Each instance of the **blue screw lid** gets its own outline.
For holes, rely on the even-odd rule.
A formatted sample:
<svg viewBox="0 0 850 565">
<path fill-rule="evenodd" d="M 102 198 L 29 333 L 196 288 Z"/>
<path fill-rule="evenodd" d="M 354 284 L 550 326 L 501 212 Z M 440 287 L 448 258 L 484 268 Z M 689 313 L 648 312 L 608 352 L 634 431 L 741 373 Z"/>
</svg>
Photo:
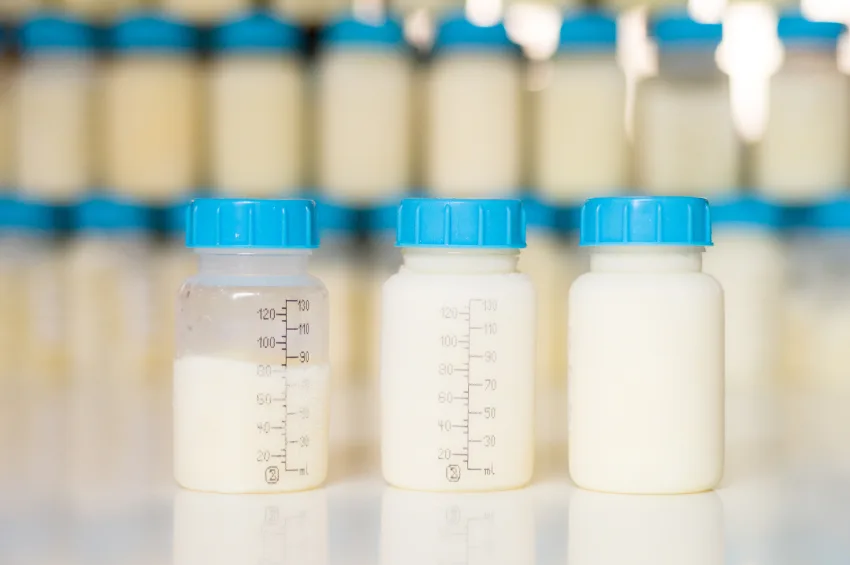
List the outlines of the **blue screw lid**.
<svg viewBox="0 0 850 565">
<path fill-rule="evenodd" d="M 533 196 L 527 196 L 522 201 L 528 227 L 546 230 L 556 230 L 559 223 L 559 212 L 558 208 L 540 199 Z"/>
<path fill-rule="evenodd" d="M 433 48 L 434 52 L 451 51 L 469 51 L 476 52 L 497 51 L 514 52 L 519 53 L 519 49 L 510 39 L 504 24 L 500 22 L 490 26 L 480 26 L 472 22 L 462 15 L 457 15 L 443 20 L 438 27 Z"/>
<path fill-rule="evenodd" d="M 152 209 L 138 202 L 109 196 L 93 196 L 76 204 L 71 211 L 71 224 L 74 229 L 82 231 L 105 232 L 128 232 L 151 231 L 155 228 L 155 220 Z"/>
<path fill-rule="evenodd" d="M 25 22 L 21 28 L 20 37 L 22 49 L 28 52 L 51 52 L 87 51 L 95 49 L 95 33 L 93 28 L 85 23 L 69 16 L 62 14 L 45 13 L 33 17 Z"/>
<path fill-rule="evenodd" d="M 326 45 L 359 48 L 367 47 L 392 48 L 400 48 L 405 46 L 404 32 L 401 22 L 393 17 L 389 17 L 376 21 L 360 19 L 347 15 L 329 23 L 323 30 L 321 34 L 321 41 Z"/>
<path fill-rule="evenodd" d="M 811 207 L 807 210 L 805 226 L 825 231 L 850 231 L 850 196 L 846 195 L 841 195 Z"/>
<path fill-rule="evenodd" d="M 559 52 L 615 52 L 617 43 L 617 23 L 615 17 L 604 12 L 598 11 L 580 11 L 566 15 L 561 26 L 559 48 Z"/>
<path fill-rule="evenodd" d="M 783 13 L 779 19 L 777 29 L 780 40 L 787 45 L 804 45 L 812 47 L 819 46 L 830 49 L 835 49 L 841 36 L 846 29 L 845 25 L 837 22 L 819 21 L 813 21 L 806 18 L 798 11 Z"/>
<path fill-rule="evenodd" d="M 688 50 L 713 50 L 721 43 L 723 35 L 723 27 L 721 23 L 705 23 L 694 20 L 686 12 L 673 10 L 660 13 L 651 23 L 651 34 L 655 39 L 660 50 L 675 50 L 679 49 Z"/>
<path fill-rule="evenodd" d="M 557 216 L 557 225 L 559 232 L 566 235 L 579 231 L 581 223 L 581 206 L 567 206 L 569 207 L 559 208 Z"/>
<path fill-rule="evenodd" d="M 410 198 L 402 201 L 398 214 L 397 246 L 402 247 L 488 248 L 493 249 L 520 249 L 526 247 L 526 220 L 521 200 L 491 200 Z"/>
<path fill-rule="evenodd" d="M 365 214 L 365 221 L 367 230 L 374 233 L 378 232 L 397 231 L 398 217 L 398 212 L 401 200 L 389 202 L 374 207 L 367 210 Z"/>
<path fill-rule="evenodd" d="M 56 207 L 44 202 L 23 199 L 12 197 L 0 197 L 0 230 L 31 232 L 50 232 L 58 229 L 58 216 Z"/>
<path fill-rule="evenodd" d="M 281 19 L 271 13 L 263 11 L 255 11 L 227 21 L 216 28 L 213 33 L 213 44 L 216 49 L 229 52 L 246 52 L 253 53 L 297 51 L 302 50 L 304 43 L 304 35 L 299 27 Z"/>
<path fill-rule="evenodd" d="M 163 52 L 182 53 L 194 50 L 199 47 L 199 35 L 196 29 L 187 23 L 169 16 L 156 13 L 139 13 L 130 16 L 120 21 L 111 29 L 110 42 L 114 49 L 125 52 Z"/>
<path fill-rule="evenodd" d="M 316 220 L 316 207 L 314 201 L 301 199 L 280 200 L 204 198 L 193 200 L 189 207 L 187 219 L 186 246 L 192 248 L 243 248 L 266 249 L 313 249 L 319 246 L 318 224 Z"/>
<path fill-rule="evenodd" d="M 358 224 L 359 214 L 358 210 L 326 199 L 321 199 L 316 201 L 316 209 L 318 226 L 320 233 L 331 232 L 354 233 L 358 230 Z"/>
<path fill-rule="evenodd" d="M 758 227 L 770 230 L 777 230 L 783 228 L 785 221 L 784 209 L 780 205 L 753 195 L 738 195 L 714 200 L 710 202 L 712 223 L 714 227 L 735 225 L 740 226 Z"/>
<path fill-rule="evenodd" d="M 581 211 L 580 246 L 659 245 L 694 246 L 711 246 L 711 217 L 708 202 L 700 197 L 618 197 L 594 198 L 587 201 Z"/>
</svg>

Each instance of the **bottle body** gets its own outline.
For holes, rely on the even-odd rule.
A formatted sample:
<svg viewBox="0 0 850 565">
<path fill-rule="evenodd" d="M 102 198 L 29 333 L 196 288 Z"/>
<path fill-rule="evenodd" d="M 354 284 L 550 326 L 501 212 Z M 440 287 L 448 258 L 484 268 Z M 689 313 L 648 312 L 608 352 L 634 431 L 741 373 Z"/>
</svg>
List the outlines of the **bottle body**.
<svg viewBox="0 0 850 565">
<path fill-rule="evenodd" d="M 97 20 L 105 20 L 118 14 L 125 13 L 133 9 L 139 8 L 142 4 L 142 0 L 60 0 L 60 5 L 70 13 L 75 14 L 81 17 L 90 18 Z"/>
<path fill-rule="evenodd" d="M 283 16 L 293 19 L 304 25 L 317 25 L 327 21 L 335 15 L 344 12 L 352 7 L 352 0 L 273 0 L 272 4 L 276 10 L 280 12 Z"/>
<path fill-rule="evenodd" d="M 571 476 L 578 485 L 589 490 L 637 494 L 676 494 L 711 490 L 722 478 L 724 454 L 724 327 L 723 294 L 718 282 L 701 272 L 701 248 L 640 249 L 614 247 L 591 254 L 591 272 L 581 276 L 571 287 L 569 302 L 569 451 Z"/>
<path fill-rule="evenodd" d="M 251 0 L 165 0 L 161 3 L 164 10 L 186 20 L 201 23 L 211 23 L 231 15 L 251 8 Z"/>
<path fill-rule="evenodd" d="M 534 432 L 535 296 L 530 278 L 516 272 L 516 253 L 447 253 L 443 251 L 407 250 L 404 267 L 383 286 L 381 395 L 382 407 L 382 458 L 384 478 L 392 485 L 408 489 L 438 491 L 483 491 L 516 488 L 527 484 L 533 474 Z"/>
<path fill-rule="evenodd" d="M 176 54 L 166 55 L 129 54 L 114 59 L 104 78 L 102 127 L 104 156 L 103 177 L 106 185 L 118 192 L 148 202 L 165 202 L 197 187 L 199 159 L 199 84 L 195 62 L 190 56 Z"/>
<path fill-rule="evenodd" d="M 553 60 L 551 82 L 537 95 L 538 101 L 535 107 L 535 161 L 534 168 L 535 184 L 548 199 L 557 202 L 580 201 L 592 196 L 612 195 L 620 192 L 629 185 L 630 158 L 625 127 L 626 90 L 625 77 L 618 65 L 614 53 L 593 55 L 560 55 Z"/>
<path fill-rule="evenodd" d="M 404 50 L 356 49 L 331 48 L 321 55 L 317 70 L 318 92 L 317 99 L 318 129 L 317 182 L 330 197 L 343 202 L 364 203 L 382 201 L 410 187 L 411 164 L 413 73 L 410 57 Z"/>
<path fill-rule="evenodd" d="M 277 55 L 242 56 L 236 55 L 223 56 L 212 65 L 210 80 L 211 168 L 212 184 L 219 193 L 251 197 L 271 197 L 295 192 L 303 186 L 302 154 L 303 138 L 304 90 L 301 63 L 292 55 L 281 57 Z"/>
<path fill-rule="evenodd" d="M 306 273 L 306 254 L 241 253 L 231 251 L 224 253 L 201 252 L 199 273 L 184 284 L 178 302 L 177 354 L 174 367 L 174 474 L 179 485 L 192 490 L 239 493 L 295 491 L 319 486 L 327 476 L 329 380 L 327 332 L 328 322 L 328 294 L 321 282 Z"/>
<path fill-rule="evenodd" d="M 521 71 L 518 57 L 507 50 L 500 52 L 454 52 L 436 56 L 429 69 L 427 89 L 428 100 L 425 148 L 425 172 L 426 184 L 435 196 L 466 197 L 505 196 L 517 192 L 521 183 Z"/>
</svg>

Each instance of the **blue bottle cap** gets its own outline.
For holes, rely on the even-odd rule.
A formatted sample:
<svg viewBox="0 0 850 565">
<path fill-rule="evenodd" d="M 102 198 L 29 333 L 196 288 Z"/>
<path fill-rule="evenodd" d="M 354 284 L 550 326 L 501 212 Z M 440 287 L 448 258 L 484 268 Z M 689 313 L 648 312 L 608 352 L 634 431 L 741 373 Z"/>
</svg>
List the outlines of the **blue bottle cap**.
<svg viewBox="0 0 850 565">
<path fill-rule="evenodd" d="M 581 211 L 580 246 L 658 245 L 711 247 L 711 217 L 708 201 L 700 197 L 618 197 L 594 198 L 587 201 Z"/>
<path fill-rule="evenodd" d="M 174 236 L 179 235 L 183 236 L 186 231 L 186 219 L 188 212 L 188 208 L 190 201 L 186 200 L 172 203 L 161 209 L 161 226 L 163 230 L 167 235 Z"/>
<path fill-rule="evenodd" d="M 538 198 L 531 196 L 523 198 L 523 207 L 528 228 L 535 228 L 548 231 L 553 231 L 558 228 L 559 220 L 559 212 L 558 208 Z"/>
<path fill-rule="evenodd" d="M 353 234 L 358 231 L 359 223 L 359 210 L 325 199 L 320 199 L 316 201 L 316 212 L 319 231 L 323 234 L 327 232 Z"/>
<path fill-rule="evenodd" d="M 560 33 L 559 52 L 581 53 L 596 52 L 615 52 L 617 43 L 617 23 L 615 17 L 604 12 L 588 10 L 571 13 L 566 15 L 562 24 Z"/>
<path fill-rule="evenodd" d="M 109 196 L 93 196 L 73 206 L 71 213 L 71 222 L 73 229 L 81 231 L 104 232 L 137 232 L 152 231 L 155 226 L 155 219 L 152 209 L 138 202 Z"/>
<path fill-rule="evenodd" d="M 227 21 L 216 28 L 213 33 L 213 44 L 216 49 L 227 52 L 253 53 L 296 52 L 301 50 L 304 45 L 304 35 L 300 28 L 266 11 L 254 11 Z"/>
<path fill-rule="evenodd" d="M 514 200 L 437 199 L 419 198 L 402 200 L 398 215 L 397 247 L 426 247 L 504 249 L 520 249 L 526 247 L 526 220 L 521 201 Z"/>
<path fill-rule="evenodd" d="M 438 28 L 433 48 L 433 52 L 456 51 L 479 52 L 503 52 L 520 53 L 519 49 L 510 39 L 504 24 L 500 22 L 490 26 L 480 26 L 470 21 L 463 15 L 457 15 L 443 20 Z"/>
<path fill-rule="evenodd" d="M 186 245 L 191 248 L 240 248 L 263 249 L 313 249 L 319 247 L 319 237 L 315 203 L 310 200 L 298 199 L 282 200 L 201 198 L 193 200 L 189 207 L 187 220 Z"/>
<path fill-rule="evenodd" d="M 199 35 L 196 29 L 187 23 L 169 16 L 157 13 L 139 13 L 130 16 L 120 21 L 112 28 L 110 36 L 110 43 L 115 50 L 126 52 L 181 53 L 193 51 L 199 47 Z"/>
<path fill-rule="evenodd" d="M 710 202 L 712 223 L 715 228 L 721 226 L 743 226 L 773 230 L 780 230 L 784 225 L 785 217 L 784 210 L 780 205 L 753 195 L 739 195 L 714 200 Z"/>
<path fill-rule="evenodd" d="M 88 51 L 95 49 L 95 33 L 93 28 L 85 23 L 69 16 L 62 14 L 45 13 L 32 17 L 23 24 L 20 34 L 21 48 L 27 52 L 65 52 Z"/>
<path fill-rule="evenodd" d="M 0 230 L 30 233 L 38 233 L 51 232 L 58 229 L 58 219 L 57 208 L 44 202 L 22 199 L 14 197 L 0 197 Z"/>
<path fill-rule="evenodd" d="M 842 195 L 810 207 L 806 212 L 807 220 L 805 223 L 805 227 L 813 228 L 824 231 L 850 231 L 850 196 Z"/>
<path fill-rule="evenodd" d="M 559 208 L 557 215 L 557 228 L 560 233 L 566 235 L 571 235 L 580 230 L 581 222 L 581 206 L 567 206 L 569 207 Z"/>
<path fill-rule="evenodd" d="M 721 23 L 705 23 L 696 21 L 685 12 L 672 10 L 660 14 L 651 21 L 651 34 L 655 39 L 660 50 L 715 50 L 723 39 L 723 27 Z"/>
<path fill-rule="evenodd" d="M 401 48 L 405 46 L 404 32 L 401 22 L 393 17 L 388 17 L 377 21 L 360 19 L 347 15 L 329 23 L 321 33 L 321 42 L 326 45 L 343 48 L 382 48 L 386 49 Z"/>
<path fill-rule="evenodd" d="M 371 233 L 378 233 L 392 231 L 394 234 L 397 230 L 398 220 L 398 212 L 401 200 L 388 202 L 374 207 L 366 211 L 365 216 L 366 229 Z"/>
<path fill-rule="evenodd" d="M 819 21 L 813 21 L 806 18 L 798 11 L 783 13 L 779 19 L 777 29 L 780 40 L 787 45 L 803 45 L 809 47 L 820 47 L 834 50 L 838 45 L 839 39 L 846 29 L 845 25 L 837 22 Z"/>
</svg>

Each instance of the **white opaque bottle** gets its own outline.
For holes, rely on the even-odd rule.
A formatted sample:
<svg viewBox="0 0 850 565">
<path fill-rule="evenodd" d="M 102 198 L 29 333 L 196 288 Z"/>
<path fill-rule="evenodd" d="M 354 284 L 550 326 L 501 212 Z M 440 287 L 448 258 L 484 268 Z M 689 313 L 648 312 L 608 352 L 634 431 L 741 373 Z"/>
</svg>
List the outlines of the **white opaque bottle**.
<svg viewBox="0 0 850 565">
<path fill-rule="evenodd" d="M 778 32 L 785 49 L 785 61 L 780 70 L 771 78 L 769 112 L 765 131 L 754 152 L 754 183 L 761 193 L 772 198 L 792 203 L 804 203 L 843 189 L 850 183 L 850 118 L 850 80 L 837 66 L 837 47 L 839 39 L 847 27 L 838 23 L 809 21 L 798 15 L 787 15 L 780 18 Z"/>
<path fill-rule="evenodd" d="M 417 490 L 440 491 L 491 491 L 522 487 L 530 481 L 534 466 L 534 405 L 536 345 L 535 294 L 531 278 L 516 271 L 519 252 L 525 245 L 525 217 L 519 200 L 467 200 L 411 199 L 401 202 L 397 244 L 403 251 L 404 263 L 399 272 L 387 281 L 383 288 L 381 392 L 383 476 L 393 486 Z"/>
<path fill-rule="evenodd" d="M 652 31 L 658 46 L 659 74 L 638 84 L 635 111 L 635 170 L 637 186 L 644 192 L 659 195 L 714 195 L 736 190 L 741 184 L 742 147 L 734 126 L 728 77 L 718 67 L 715 61 L 715 52 L 722 38 L 722 25 L 701 23 L 677 12 L 660 14 L 652 23 Z"/>
<path fill-rule="evenodd" d="M 252 0 L 158 0 L 162 9 L 166 12 L 182 19 L 203 24 L 210 24 L 251 8 L 253 4 Z"/>
<path fill-rule="evenodd" d="M 724 289 L 726 323 L 725 327 L 726 379 L 726 429 L 727 445 L 743 445 L 769 437 L 772 427 L 772 404 L 781 372 L 786 267 L 784 246 L 781 237 L 784 216 L 781 208 L 771 202 L 749 196 L 712 200 L 712 213 L 714 245 L 704 255 L 704 271 L 714 277 Z"/>
<path fill-rule="evenodd" d="M 304 90 L 303 69 L 300 51 L 304 44 L 300 29 L 267 13 L 257 12 L 229 21 L 215 30 L 213 42 L 218 55 L 211 65 L 209 82 L 210 174 L 212 186 L 218 194 L 248 197 L 274 197 L 293 193 L 303 187 L 304 159 Z"/>
<path fill-rule="evenodd" d="M 63 15 L 46 14 L 27 21 L 22 29 L 21 46 L 24 58 L 19 69 L 14 97 L 14 146 L 15 163 L 13 181 L 20 191 L 30 196 L 55 202 L 68 202 L 92 186 L 94 161 L 93 137 L 95 102 L 95 43 L 94 30 L 86 24 Z"/>
<path fill-rule="evenodd" d="M 285 17 L 293 19 L 304 25 L 320 25 L 340 14 L 350 11 L 356 0 L 272 0 L 272 6 Z"/>
<path fill-rule="evenodd" d="M 592 196 L 614 195 L 629 186 L 630 156 L 625 127 L 626 95 L 625 76 L 616 59 L 617 26 L 615 18 L 602 13 L 581 12 L 566 16 L 561 29 L 559 49 L 551 63 L 551 75 L 545 87 L 537 94 L 534 109 L 534 145 L 533 178 L 542 195 L 554 202 L 578 202 Z"/>
<path fill-rule="evenodd" d="M 413 72 L 412 53 L 404 41 L 401 23 L 391 18 L 372 21 L 353 19 L 347 17 L 331 22 L 322 33 L 319 56 L 316 69 L 317 183 L 328 196 L 341 202 L 362 203 L 378 202 L 407 190 L 411 181 L 411 167 Z"/>
<path fill-rule="evenodd" d="M 101 123 L 103 156 L 102 175 L 105 185 L 118 193 L 149 202 L 164 203 L 192 191 L 197 185 L 201 147 L 200 127 L 201 107 L 199 71 L 194 55 L 198 40 L 195 30 L 184 23 L 154 14 L 141 14 L 132 16 L 118 23 L 111 31 L 111 46 L 117 52 L 106 68 L 103 82 Z"/>
<path fill-rule="evenodd" d="M 581 245 L 590 249 L 590 270 L 572 285 L 569 301 L 569 455 L 571 476 L 577 485 L 590 490 L 634 494 L 684 494 L 714 489 L 722 478 L 724 459 L 724 312 L 722 287 L 711 277 L 702 272 L 702 253 L 711 243 L 711 223 L 707 201 L 689 197 L 592 198 L 583 206 L 581 218 Z"/>
<path fill-rule="evenodd" d="M 510 195 L 518 191 L 521 184 L 522 70 L 519 48 L 511 42 L 503 25 L 480 26 L 462 17 L 442 21 L 438 29 L 426 87 L 427 106 L 426 111 L 424 173 L 426 186 L 433 195 L 448 197 L 486 197 Z"/>
<path fill-rule="evenodd" d="M 328 328 L 328 293 L 321 281 L 307 273 L 307 263 L 311 250 L 319 246 L 314 202 L 303 200 L 251 200 L 199 199 L 190 204 L 187 228 L 187 246 L 199 252 L 199 272 L 182 286 L 178 303 L 177 353 L 174 366 L 174 472 L 177 483 L 191 490 L 226 493 L 269 493 L 303 490 L 320 486 L 327 477 L 329 397 Z"/>
</svg>

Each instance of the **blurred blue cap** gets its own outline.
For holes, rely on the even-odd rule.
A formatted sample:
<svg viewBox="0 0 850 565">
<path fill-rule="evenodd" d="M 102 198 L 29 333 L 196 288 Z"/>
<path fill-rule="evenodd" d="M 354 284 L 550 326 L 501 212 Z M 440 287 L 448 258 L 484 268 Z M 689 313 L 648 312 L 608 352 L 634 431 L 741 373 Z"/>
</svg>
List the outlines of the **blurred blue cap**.
<svg viewBox="0 0 850 565">
<path fill-rule="evenodd" d="M 758 227 L 770 230 L 778 230 L 784 227 L 785 219 L 785 212 L 783 207 L 775 203 L 753 195 L 738 195 L 722 198 L 714 199 L 710 202 L 712 223 L 714 227 L 735 225 L 744 226 Z"/>
<path fill-rule="evenodd" d="M 21 47 L 24 51 L 33 52 L 60 52 L 93 50 L 96 46 L 94 29 L 87 24 L 72 17 L 63 14 L 45 13 L 33 17 L 24 22 L 20 34 Z"/>
<path fill-rule="evenodd" d="M 365 216 L 365 222 L 367 230 L 372 233 L 389 231 L 396 232 L 398 223 L 398 212 L 401 200 L 396 200 L 373 207 L 366 211 Z"/>
<path fill-rule="evenodd" d="M 197 30 L 188 23 L 163 14 L 146 12 L 131 15 L 118 22 L 111 30 L 111 44 L 113 48 L 119 51 L 129 52 L 182 53 L 194 50 L 199 47 L 199 35 Z"/>
<path fill-rule="evenodd" d="M 544 230 L 557 230 L 559 222 L 559 212 L 558 208 L 534 196 L 526 196 L 522 202 L 528 228 L 536 228 Z"/>
<path fill-rule="evenodd" d="M 316 201 L 316 209 L 319 233 L 333 232 L 356 233 L 359 227 L 359 210 L 323 198 Z"/>
<path fill-rule="evenodd" d="M 850 231 L 850 195 L 841 195 L 834 198 L 810 207 L 807 212 L 808 219 L 805 226 L 826 231 Z"/>
<path fill-rule="evenodd" d="M 559 208 L 557 216 L 557 223 L 558 231 L 563 234 L 568 235 L 573 233 L 579 231 L 581 224 L 581 206 L 568 206 L 566 207 Z"/>
<path fill-rule="evenodd" d="M 155 226 L 155 217 L 151 208 L 138 202 L 104 195 L 105 196 L 93 196 L 76 204 L 71 211 L 71 224 L 74 229 L 82 231 L 111 232 L 127 232 L 152 231 Z"/>
<path fill-rule="evenodd" d="M 29 232 L 50 232 L 58 229 L 58 219 L 57 208 L 44 202 L 36 201 L 4 196 L 0 198 L 0 230 L 5 230 Z"/>
<path fill-rule="evenodd" d="M 213 45 L 217 50 L 232 52 L 248 52 L 252 53 L 273 52 L 298 51 L 304 47 L 304 36 L 302 30 L 295 25 L 279 18 L 272 13 L 264 11 L 255 11 L 224 22 L 213 31 Z"/>
<path fill-rule="evenodd" d="M 368 47 L 391 48 L 403 48 L 405 44 L 403 28 L 400 21 L 392 17 L 388 17 L 375 21 L 364 19 L 358 19 L 348 15 L 330 22 L 321 33 L 321 40 L 323 44 L 332 46 L 357 48 Z"/>
<path fill-rule="evenodd" d="M 655 39 L 660 50 L 713 50 L 721 43 L 723 36 L 723 27 L 721 23 L 705 23 L 694 20 L 686 12 L 677 10 L 669 10 L 658 14 L 650 23 L 651 34 Z"/>
<path fill-rule="evenodd" d="M 490 26 L 480 26 L 470 21 L 463 15 L 457 15 L 443 20 L 438 27 L 433 48 L 434 52 L 451 51 L 465 51 L 476 52 L 499 51 L 519 53 L 519 49 L 510 39 L 504 24 L 500 22 Z"/>
<path fill-rule="evenodd" d="M 661 245 L 692 246 L 711 246 L 711 217 L 708 201 L 700 197 L 618 197 L 594 198 L 587 201 L 581 211 L 580 246 Z"/>
<path fill-rule="evenodd" d="M 193 248 L 244 248 L 267 249 L 312 249 L 320 246 L 315 202 L 302 199 L 280 200 L 202 198 L 194 200 L 190 205 L 187 219 L 186 246 Z"/>
<path fill-rule="evenodd" d="M 615 52 L 617 41 L 617 23 L 615 17 L 601 11 L 578 11 L 566 15 L 562 24 L 560 33 L 559 52 Z"/>
<path fill-rule="evenodd" d="M 410 198 L 402 201 L 398 214 L 397 247 L 487 248 L 494 249 L 520 249 L 526 247 L 526 222 L 521 200 L 436 199 L 420 198 Z"/>
<path fill-rule="evenodd" d="M 840 37 L 846 29 L 845 25 L 837 22 L 819 21 L 813 21 L 806 18 L 798 11 L 784 12 L 779 19 L 777 29 L 780 40 L 787 45 L 821 46 L 825 48 L 834 49 L 837 45 Z"/>
</svg>

